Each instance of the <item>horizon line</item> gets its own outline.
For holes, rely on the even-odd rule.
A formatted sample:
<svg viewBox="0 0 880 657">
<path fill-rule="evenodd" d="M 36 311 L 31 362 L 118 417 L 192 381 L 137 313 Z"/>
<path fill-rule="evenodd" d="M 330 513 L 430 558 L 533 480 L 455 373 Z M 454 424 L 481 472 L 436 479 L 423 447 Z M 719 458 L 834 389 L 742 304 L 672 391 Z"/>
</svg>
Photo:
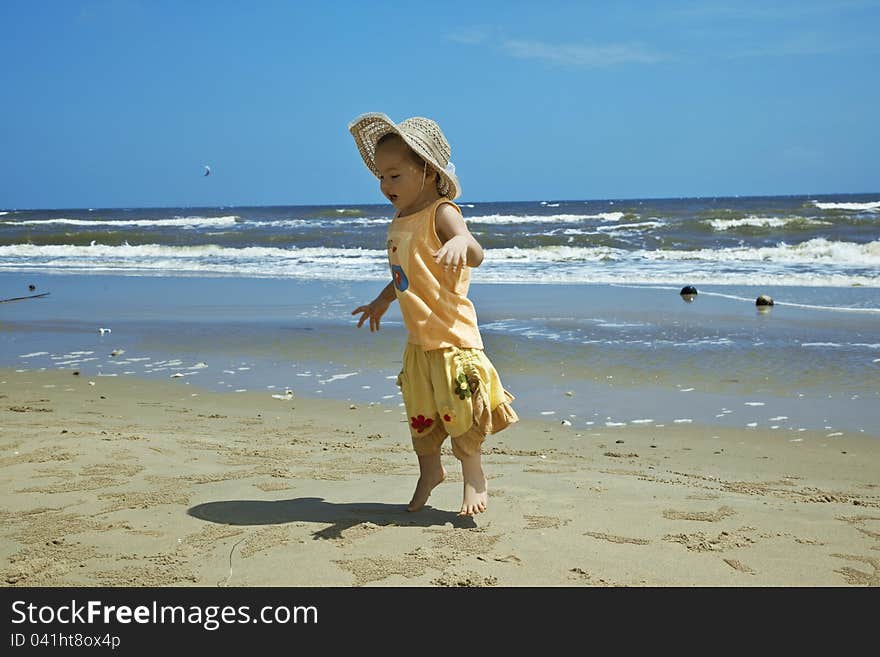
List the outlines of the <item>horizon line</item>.
<svg viewBox="0 0 880 657">
<path fill-rule="evenodd" d="M 452 202 L 458 205 L 474 204 L 527 203 L 598 202 L 688 200 L 762 198 L 779 198 L 833 196 L 857 196 L 880 195 L 880 191 L 865 191 L 861 192 L 825 192 L 778 194 L 737 194 L 696 196 L 616 197 L 578 199 L 574 198 L 567 199 L 550 197 L 539 200 L 531 199 L 480 200 L 460 199 Z M 92 211 L 101 210 L 167 209 L 184 208 L 258 208 L 281 207 L 323 207 L 334 208 L 354 206 L 379 206 L 390 205 L 390 203 L 370 203 L 344 202 L 342 203 L 233 204 L 209 205 L 168 205 L 71 207 L 71 206 L 17 208 L 7 207 L 0 207 L 0 212 L 20 212 L 78 210 Z"/>
</svg>

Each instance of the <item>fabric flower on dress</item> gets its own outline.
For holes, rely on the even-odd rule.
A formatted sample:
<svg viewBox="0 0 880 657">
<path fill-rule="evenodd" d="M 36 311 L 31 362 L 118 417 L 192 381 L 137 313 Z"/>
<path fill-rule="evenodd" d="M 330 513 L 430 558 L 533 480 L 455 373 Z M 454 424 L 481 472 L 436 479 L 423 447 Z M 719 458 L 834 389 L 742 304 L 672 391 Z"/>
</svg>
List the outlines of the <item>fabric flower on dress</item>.
<svg viewBox="0 0 880 657">
<path fill-rule="evenodd" d="M 459 373 L 456 379 L 454 390 L 455 394 L 457 394 L 461 400 L 471 397 L 471 392 L 466 375 L 463 373 Z"/>
<path fill-rule="evenodd" d="M 418 433 L 422 433 L 426 428 L 430 427 L 433 423 L 433 418 L 427 418 L 423 415 L 419 415 L 416 417 L 411 417 L 411 424 L 412 428 L 416 429 Z"/>
<path fill-rule="evenodd" d="M 443 408 L 440 413 L 442 419 L 444 423 L 453 423 L 455 420 L 455 416 L 453 412 L 447 407 Z"/>
</svg>

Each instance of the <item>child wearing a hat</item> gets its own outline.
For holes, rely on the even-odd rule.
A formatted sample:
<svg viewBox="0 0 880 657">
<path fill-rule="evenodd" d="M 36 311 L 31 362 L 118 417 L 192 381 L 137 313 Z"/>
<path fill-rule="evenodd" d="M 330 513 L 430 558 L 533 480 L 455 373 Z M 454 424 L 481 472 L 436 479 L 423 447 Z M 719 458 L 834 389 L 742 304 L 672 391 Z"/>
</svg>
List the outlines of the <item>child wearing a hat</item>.
<svg viewBox="0 0 880 657">
<path fill-rule="evenodd" d="M 380 181 L 380 189 L 397 211 L 388 231 L 386 245 L 392 280 L 371 303 L 356 308 L 351 314 L 361 313 L 358 329 L 369 319 L 370 331 L 379 330 L 381 317 L 396 298 L 409 335 L 399 379 L 414 449 L 419 460 L 420 476 L 407 510 L 416 512 L 425 505 L 433 488 L 447 476 L 440 459 L 440 446 L 449 435 L 454 456 L 461 462 L 464 486 L 460 515 L 473 515 L 486 510 L 488 500 L 487 485 L 481 462 L 481 446 L 486 436 L 500 431 L 519 419 L 510 404 L 514 397 L 503 388 L 495 368 L 485 354 L 474 307 L 468 297 L 471 268 L 482 264 L 483 250 L 466 226 L 459 207 L 452 202 L 462 193 L 450 157 L 450 147 L 438 125 L 430 119 L 413 117 L 396 124 L 383 114 L 372 113 L 359 116 L 349 126 L 364 162 Z"/>
</svg>

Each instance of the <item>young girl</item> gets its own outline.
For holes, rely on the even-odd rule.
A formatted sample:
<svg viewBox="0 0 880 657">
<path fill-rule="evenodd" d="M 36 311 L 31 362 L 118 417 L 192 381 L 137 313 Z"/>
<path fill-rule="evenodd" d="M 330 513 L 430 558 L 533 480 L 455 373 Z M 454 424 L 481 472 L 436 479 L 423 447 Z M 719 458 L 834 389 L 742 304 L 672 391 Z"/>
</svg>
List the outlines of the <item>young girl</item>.
<svg viewBox="0 0 880 657">
<path fill-rule="evenodd" d="M 509 403 L 515 398 L 503 389 L 498 373 L 485 355 L 473 305 L 467 297 L 471 268 L 482 264 L 483 249 L 467 228 L 458 206 L 451 202 L 462 193 L 450 159 L 450 146 L 436 122 L 417 116 L 395 124 L 385 114 L 369 113 L 357 118 L 348 126 L 366 165 L 380 179 L 380 190 L 398 210 L 389 228 L 386 245 L 393 279 L 371 303 L 356 308 L 351 314 L 362 313 L 357 328 L 369 319 L 371 331 L 379 330 L 381 317 L 396 298 L 409 334 L 398 381 L 409 420 L 413 446 L 418 458 L 421 473 L 407 510 L 418 511 L 426 504 L 432 490 L 447 476 L 440 459 L 440 445 L 450 435 L 454 456 L 461 461 L 464 489 L 460 515 L 473 515 L 487 510 L 487 486 L 481 463 L 481 445 L 486 435 L 500 431 L 519 419 Z"/>
</svg>

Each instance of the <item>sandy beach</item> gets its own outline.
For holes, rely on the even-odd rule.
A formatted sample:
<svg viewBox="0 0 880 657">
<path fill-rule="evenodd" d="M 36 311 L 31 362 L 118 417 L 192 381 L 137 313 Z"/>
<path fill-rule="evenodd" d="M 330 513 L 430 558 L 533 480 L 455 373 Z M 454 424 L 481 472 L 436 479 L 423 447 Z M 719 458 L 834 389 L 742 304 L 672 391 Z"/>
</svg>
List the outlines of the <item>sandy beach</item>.
<svg viewBox="0 0 880 657">
<path fill-rule="evenodd" d="M 0 158 L 0 590 L 22 602 L 70 598 L 68 624 L 51 602 L 9 625 L 9 647 L 69 647 L 39 637 L 82 635 L 132 626 L 118 615 L 129 597 L 255 600 L 265 587 L 286 604 L 315 592 L 347 600 L 321 608 L 327 619 L 313 634 L 321 649 L 415 644 L 428 619 L 464 641 L 532 636 L 544 646 L 629 645 L 643 636 L 654 651 L 674 631 L 696 646 L 702 629 L 710 642 L 749 639 L 748 650 L 825 631 L 836 645 L 857 644 L 858 589 L 880 586 L 880 1 L 593 3 L 3 2 L 3 158 Z M 474 329 L 521 421 L 484 443 L 482 464 L 488 482 L 488 512 L 462 518 L 463 478 L 449 442 L 442 449 L 447 476 L 418 513 L 407 513 L 420 473 L 409 426 L 439 427 L 451 381 L 431 377 L 438 414 L 408 386 L 421 380 L 408 365 L 402 378 L 407 345 L 477 345 Z M 225 655 L 235 623 L 250 628 L 245 648 L 302 648 L 301 634 L 283 622 L 225 623 L 231 627 L 212 636 Z M 117 622 L 81 622 L 72 598 L 117 598 Z M 159 650 L 194 645 L 163 634 L 162 619 L 142 625 Z M 662 595 L 642 609 L 606 601 L 613 595 Z M 798 596 L 787 604 L 774 597 L 765 614 L 742 599 L 774 593 Z M 571 604 L 521 603 L 539 586 L 537 598 L 578 598 Z M 474 385 L 469 355 L 450 373 Z M 369 596 L 407 598 L 398 614 Z M 468 504 L 483 481 L 468 467 Z M 731 609 L 693 596 L 720 592 Z M 804 604 L 810 587 L 826 599 L 816 606 Z M 438 605 L 436 616 L 413 598 L 425 595 Z M 677 587 L 689 598 L 684 605 L 667 604 Z M 510 600 L 513 614 L 484 597 Z"/>
<path fill-rule="evenodd" d="M 425 511 L 410 515 L 405 509 L 418 471 L 398 405 L 271 396 L 270 392 L 215 392 L 173 378 L 166 382 L 130 377 L 94 377 L 65 370 L 39 372 L 0 369 L 0 487 L 4 500 L 0 545 L 3 586 L 562 586 L 880 586 L 880 442 L 876 435 L 805 431 L 792 435 L 767 430 L 690 424 L 584 428 L 551 420 L 527 420 L 486 441 L 484 463 L 490 486 L 490 510 L 474 518 L 460 518 L 461 477 L 447 444 L 443 460 L 450 475 L 434 492 Z"/>
</svg>

